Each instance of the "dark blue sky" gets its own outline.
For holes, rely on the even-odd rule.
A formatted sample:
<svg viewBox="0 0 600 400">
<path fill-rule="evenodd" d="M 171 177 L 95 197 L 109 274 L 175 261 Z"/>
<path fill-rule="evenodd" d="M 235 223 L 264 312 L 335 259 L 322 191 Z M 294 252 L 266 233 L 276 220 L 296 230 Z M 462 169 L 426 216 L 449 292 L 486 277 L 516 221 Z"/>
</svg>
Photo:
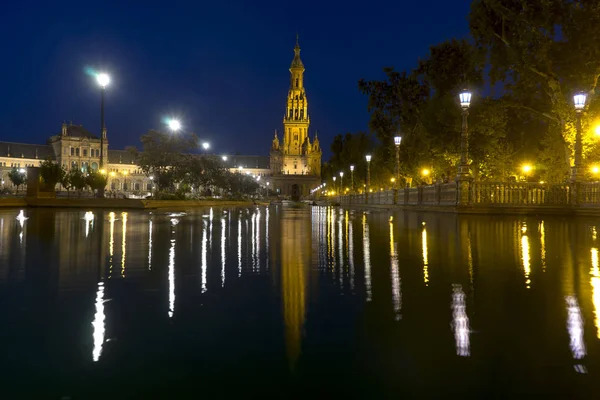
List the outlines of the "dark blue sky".
<svg viewBox="0 0 600 400">
<path fill-rule="evenodd" d="M 296 31 L 300 36 L 311 122 L 311 137 L 316 129 L 328 157 L 331 140 L 336 134 L 368 129 L 367 99 L 358 92 L 357 81 L 361 78 L 381 78 L 383 66 L 394 66 L 398 69 L 412 68 L 420 57 L 426 56 L 429 46 L 452 37 L 465 37 L 468 33 L 467 17 L 470 1 L 460 0 L 342 2 L 338 1 L 215 1 L 159 2 L 103 1 L 102 2 L 23 1 L 3 4 L 0 19 L 2 95 L 0 99 L 0 140 L 34 143 L 43 142 L 52 134 L 57 133 L 63 120 L 83 125 L 96 134 L 99 129 L 99 90 L 93 79 L 84 72 L 87 66 L 108 72 L 113 79 L 107 90 L 106 121 L 111 149 L 139 144 L 139 136 L 149 129 L 162 127 L 162 118 L 171 115 L 179 116 L 186 129 L 211 142 L 216 153 L 267 154 L 274 129 L 281 130 Z"/>
</svg>

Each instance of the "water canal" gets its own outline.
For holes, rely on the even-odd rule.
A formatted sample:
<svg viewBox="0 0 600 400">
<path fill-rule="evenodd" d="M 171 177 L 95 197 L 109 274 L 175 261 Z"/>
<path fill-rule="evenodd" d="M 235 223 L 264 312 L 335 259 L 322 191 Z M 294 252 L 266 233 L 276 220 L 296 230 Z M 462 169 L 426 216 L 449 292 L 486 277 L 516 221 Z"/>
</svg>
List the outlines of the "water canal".
<svg viewBox="0 0 600 400">
<path fill-rule="evenodd" d="M 0 369 L 2 398 L 180 398 L 189 395 L 301 398 L 325 393 L 348 398 L 397 398 L 402 395 L 423 398 L 473 397 L 518 398 L 534 393 L 569 398 L 598 398 L 595 389 L 600 369 L 600 218 L 464 216 L 435 213 L 373 211 L 368 212 L 322 207 L 291 208 L 273 207 L 216 208 L 187 213 L 56 210 L 42 209 L 0 210 Z"/>
</svg>

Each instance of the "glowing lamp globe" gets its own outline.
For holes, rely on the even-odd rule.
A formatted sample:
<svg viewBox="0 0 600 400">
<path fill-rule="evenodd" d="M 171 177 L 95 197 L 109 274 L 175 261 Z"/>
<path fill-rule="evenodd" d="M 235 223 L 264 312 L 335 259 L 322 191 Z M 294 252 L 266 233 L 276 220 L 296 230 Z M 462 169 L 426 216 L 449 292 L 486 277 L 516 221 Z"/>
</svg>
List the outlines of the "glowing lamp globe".
<svg viewBox="0 0 600 400">
<path fill-rule="evenodd" d="M 355 167 L 353 166 L 355 165 L 350 165 L 350 171 L 353 172 Z"/>
<path fill-rule="evenodd" d="M 394 142 L 396 146 L 400 146 L 401 142 L 401 136 L 395 136 L 394 138 Z"/>
<path fill-rule="evenodd" d="M 181 129 L 181 125 L 179 121 L 174 119 L 170 119 L 168 123 L 170 129 L 175 132 Z"/>
<path fill-rule="evenodd" d="M 209 149 L 210 145 L 208 142 L 203 142 L 202 145 L 203 149 L 205 150 Z"/>
<path fill-rule="evenodd" d="M 107 86 L 109 84 L 110 80 L 109 76 L 105 73 L 100 73 L 96 76 L 98 84 L 103 88 Z"/>
<path fill-rule="evenodd" d="M 472 94 L 467 90 L 463 90 L 459 95 L 460 102 L 461 106 L 463 109 L 467 109 L 470 105 L 471 99 Z"/>
<path fill-rule="evenodd" d="M 584 109 L 586 101 L 586 94 L 582 93 L 581 93 L 574 95 L 574 104 L 575 108 L 577 111 L 581 111 Z"/>
<path fill-rule="evenodd" d="M 365 157 L 367 162 L 369 163 L 371 162 L 372 156 L 370 155 L 366 155 Z"/>
<path fill-rule="evenodd" d="M 344 174 L 344 172 L 339 172 L 340 177 L 342 178 Z"/>
</svg>

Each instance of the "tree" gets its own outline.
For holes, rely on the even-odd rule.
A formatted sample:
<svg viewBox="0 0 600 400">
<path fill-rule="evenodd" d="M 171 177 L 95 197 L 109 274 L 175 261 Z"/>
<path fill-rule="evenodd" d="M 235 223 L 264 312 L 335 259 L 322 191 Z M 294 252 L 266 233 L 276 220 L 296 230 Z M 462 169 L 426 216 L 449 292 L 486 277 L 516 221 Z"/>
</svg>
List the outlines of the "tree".
<svg viewBox="0 0 600 400">
<path fill-rule="evenodd" d="M 68 172 L 69 177 L 68 180 L 71 186 L 78 191 L 78 196 L 81 197 L 81 193 L 85 188 L 87 186 L 86 177 L 79 168 L 75 168 Z"/>
<path fill-rule="evenodd" d="M 86 186 L 89 186 L 92 190 L 97 192 L 102 189 L 106 187 L 107 181 L 108 180 L 107 176 L 97 171 L 90 171 L 86 177 L 85 175 L 85 182 Z"/>
<path fill-rule="evenodd" d="M 23 185 L 26 181 L 26 176 L 25 172 L 23 172 L 15 167 L 14 167 L 9 171 L 8 176 L 13 185 L 15 185 L 17 188 L 16 192 L 18 193 L 19 189 L 20 186 Z"/>
<path fill-rule="evenodd" d="M 40 175 L 45 185 L 48 190 L 54 190 L 57 183 L 61 183 L 66 173 L 63 167 L 57 163 L 50 158 L 46 158 L 40 165 L 39 169 Z"/>
<path fill-rule="evenodd" d="M 504 1 L 500 0 L 476 0 L 471 4 L 470 25 L 472 34 L 480 51 L 486 55 L 491 67 L 490 76 L 492 83 L 503 82 L 506 104 L 543 121 L 547 129 L 537 137 L 538 142 L 544 141 L 543 150 L 545 161 L 552 160 L 553 167 L 562 158 L 562 165 L 557 169 L 564 172 L 569 166 L 573 147 L 575 114 L 572 102 L 573 94 L 579 91 L 594 93 L 598 85 L 600 77 L 600 48 L 597 44 L 600 40 L 600 4 L 596 1 L 550 1 L 534 2 L 523 0 Z M 599 114 L 590 114 L 584 118 L 584 127 Z M 594 109 L 596 100 L 590 96 L 590 110 Z M 591 150 L 589 146 L 583 149 L 587 153 Z M 554 140 L 547 135 L 557 135 Z M 584 134 L 591 131 L 586 129 Z M 559 173 L 556 178 L 561 179 Z"/>
<path fill-rule="evenodd" d="M 186 167 L 190 152 L 197 148 L 198 139 L 196 135 L 192 134 L 184 135 L 177 135 L 169 134 L 154 130 L 150 130 L 147 134 L 141 136 L 142 148 L 141 152 L 134 148 L 129 148 L 129 151 L 135 156 L 136 162 L 145 174 L 154 177 L 154 181 L 159 191 L 172 191 L 177 183 L 181 182 L 187 172 Z"/>
</svg>

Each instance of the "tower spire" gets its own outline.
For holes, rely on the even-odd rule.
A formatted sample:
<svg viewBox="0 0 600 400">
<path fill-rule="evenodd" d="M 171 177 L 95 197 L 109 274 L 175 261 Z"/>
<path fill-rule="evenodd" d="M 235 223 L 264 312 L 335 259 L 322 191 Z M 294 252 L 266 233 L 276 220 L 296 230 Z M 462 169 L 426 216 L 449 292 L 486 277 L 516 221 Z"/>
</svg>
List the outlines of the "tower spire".
<svg viewBox="0 0 600 400">
<path fill-rule="evenodd" d="M 299 35 L 297 32 L 296 37 L 296 48 L 299 48 Z"/>
</svg>

